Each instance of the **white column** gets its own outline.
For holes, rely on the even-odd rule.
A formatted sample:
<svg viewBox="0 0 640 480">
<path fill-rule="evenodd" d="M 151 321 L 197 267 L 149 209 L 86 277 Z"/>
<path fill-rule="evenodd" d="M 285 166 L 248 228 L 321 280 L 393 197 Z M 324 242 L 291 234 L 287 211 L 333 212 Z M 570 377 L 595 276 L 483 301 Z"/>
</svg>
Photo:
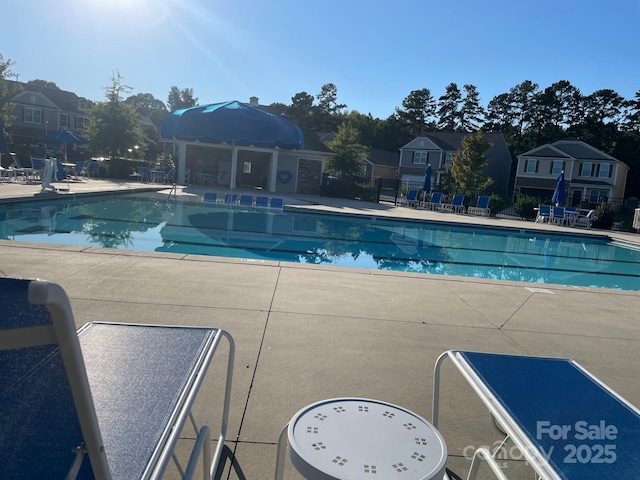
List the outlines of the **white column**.
<svg viewBox="0 0 640 480">
<path fill-rule="evenodd" d="M 177 180 L 176 184 L 184 184 L 185 173 L 186 165 L 186 143 L 181 143 L 177 145 Z"/>
<path fill-rule="evenodd" d="M 277 176 L 278 166 L 279 150 L 277 149 L 272 152 L 271 159 L 271 163 L 270 176 L 269 181 L 268 188 L 270 192 L 275 192 L 276 190 Z"/>
<path fill-rule="evenodd" d="M 230 179 L 230 189 L 232 190 L 236 189 L 237 174 L 238 162 L 238 151 L 234 144 L 232 148 L 231 170 Z"/>
</svg>

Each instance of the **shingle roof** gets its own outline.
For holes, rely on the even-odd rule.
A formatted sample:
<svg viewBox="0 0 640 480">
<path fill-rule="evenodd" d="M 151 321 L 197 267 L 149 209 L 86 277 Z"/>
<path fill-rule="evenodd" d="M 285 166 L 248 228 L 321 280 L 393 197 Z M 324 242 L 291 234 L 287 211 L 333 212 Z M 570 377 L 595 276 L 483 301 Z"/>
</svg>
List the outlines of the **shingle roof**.
<svg viewBox="0 0 640 480">
<path fill-rule="evenodd" d="M 381 165 L 395 167 L 399 167 L 399 153 L 386 151 L 384 150 L 374 148 L 370 148 L 368 152 L 367 160 L 376 165 Z"/>
<path fill-rule="evenodd" d="M 562 140 L 554 143 L 551 145 L 574 158 L 588 160 L 588 159 L 597 160 L 610 160 L 613 158 L 601 151 L 581 141 L 574 141 Z"/>
<path fill-rule="evenodd" d="M 524 157 L 539 157 L 562 158 L 567 158 L 572 157 L 565 152 L 564 152 L 556 148 L 554 148 L 550 145 L 544 145 L 524 153 L 519 156 Z"/>
<path fill-rule="evenodd" d="M 78 105 L 80 100 L 86 100 L 69 91 L 27 83 L 10 81 L 12 82 L 20 84 L 23 89 L 22 94 L 26 92 L 38 92 L 45 96 L 61 110 L 66 112 L 75 113 L 79 113 Z"/>
<path fill-rule="evenodd" d="M 316 152 L 335 153 L 322 142 L 320 140 L 317 133 L 307 130 L 301 129 L 303 134 L 304 140 L 304 150 L 314 151 Z"/>
<path fill-rule="evenodd" d="M 457 151 L 461 149 L 463 139 L 471 134 L 467 132 L 425 132 L 420 134 L 417 138 L 424 137 L 428 138 L 440 148 L 445 151 Z M 492 143 L 499 138 L 502 137 L 502 133 L 485 133 L 484 136 L 488 141 Z"/>
</svg>

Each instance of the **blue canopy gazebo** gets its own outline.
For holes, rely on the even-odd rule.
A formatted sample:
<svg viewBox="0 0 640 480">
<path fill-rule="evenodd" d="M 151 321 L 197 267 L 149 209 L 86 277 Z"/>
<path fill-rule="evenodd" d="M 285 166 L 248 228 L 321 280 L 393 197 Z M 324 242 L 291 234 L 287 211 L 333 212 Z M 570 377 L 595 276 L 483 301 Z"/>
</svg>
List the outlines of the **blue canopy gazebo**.
<svg viewBox="0 0 640 480">
<path fill-rule="evenodd" d="M 161 138 L 177 141 L 178 145 L 185 146 L 183 152 L 178 151 L 178 177 L 183 179 L 186 166 L 186 143 L 196 143 L 223 146 L 232 150 L 231 156 L 230 187 L 235 189 L 238 167 L 238 149 L 243 147 L 254 149 L 273 150 L 270 163 L 269 184 L 272 188 L 275 184 L 277 167 L 277 150 L 300 150 L 304 148 L 304 139 L 302 131 L 294 124 L 288 120 L 247 104 L 236 101 L 229 101 L 184 109 L 168 114 L 163 120 L 161 127 Z"/>
</svg>

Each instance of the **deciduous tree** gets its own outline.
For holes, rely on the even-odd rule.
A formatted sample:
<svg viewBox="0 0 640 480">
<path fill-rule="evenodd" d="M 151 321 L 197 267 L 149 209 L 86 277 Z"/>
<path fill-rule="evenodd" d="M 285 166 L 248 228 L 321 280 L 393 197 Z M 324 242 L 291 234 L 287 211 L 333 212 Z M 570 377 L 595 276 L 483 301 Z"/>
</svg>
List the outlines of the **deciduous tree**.
<svg viewBox="0 0 640 480">
<path fill-rule="evenodd" d="M 367 154 L 367 149 L 358 142 L 359 133 L 357 129 L 345 122 L 339 127 L 334 140 L 328 143 L 329 147 L 337 154 L 333 157 L 329 157 L 327 161 L 327 170 L 345 175 L 358 175 L 362 174 L 364 164 Z"/>
<path fill-rule="evenodd" d="M 137 146 L 145 146 L 148 141 L 143 134 L 138 123 L 136 111 L 132 105 L 125 103 L 124 94 L 130 91 L 131 87 L 123 84 L 121 74 L 117 71 L 111 78 L 111 85 L 105 88 L 107 101 L 95 103 L 92 108 L 86 133 L 90 140 L 89 148 L 95 153 L 113 156 L 126 156 L 129 149 Z"/>
<path fill-rule="evenodd" d="M 462 148 L 454 154 L 451 170 L 451 175 L 461 191 L 470 194 L 476 194 L 493 183 L 492 179 L 482 174 L 482 171 L 488 166 L 488 158 L 486 154 L 492 144 L 485 137 L 482 131 L 477 131 L 476 133 L 465 136 L 462 142 Z"/>
<path fill-rule="evenodd" d="M 22 91 L 22 87 L 17 83 L 18 77 L 13 71 L 12 68 L 16 63 L 10 59 L 5 60 L 2 54 L 0 54 L 0 118 L 5 121 L 6 125 L 10 125 L 11 123 L 14 106 L 11 101 L 16 95 Z"/>
</svg>

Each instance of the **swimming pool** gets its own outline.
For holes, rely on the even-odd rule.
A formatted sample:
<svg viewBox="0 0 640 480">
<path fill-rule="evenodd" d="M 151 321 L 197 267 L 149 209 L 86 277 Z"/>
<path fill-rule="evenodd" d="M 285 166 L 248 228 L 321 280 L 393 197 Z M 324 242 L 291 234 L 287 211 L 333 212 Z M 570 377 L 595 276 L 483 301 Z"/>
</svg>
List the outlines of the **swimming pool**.
<svg viewBox="0 0 640 480">
<path fill-rule="evenodd" d="M 207 206 L 197 197 L 187 196 L 168 201 L 166 195 L 145 193 L 67 198 L 0 205 L 0 238 L 19 241 L 205 255 L 329 265 L 506 280 L 632 290 L 640 290 L 640 246 L 612 241 L 606 236 L 567 235 L 531 230 L 495 228 L 371 217 L 278 211 L 273 212 L 237 209 L 218 204 Z"/>
</svg>

